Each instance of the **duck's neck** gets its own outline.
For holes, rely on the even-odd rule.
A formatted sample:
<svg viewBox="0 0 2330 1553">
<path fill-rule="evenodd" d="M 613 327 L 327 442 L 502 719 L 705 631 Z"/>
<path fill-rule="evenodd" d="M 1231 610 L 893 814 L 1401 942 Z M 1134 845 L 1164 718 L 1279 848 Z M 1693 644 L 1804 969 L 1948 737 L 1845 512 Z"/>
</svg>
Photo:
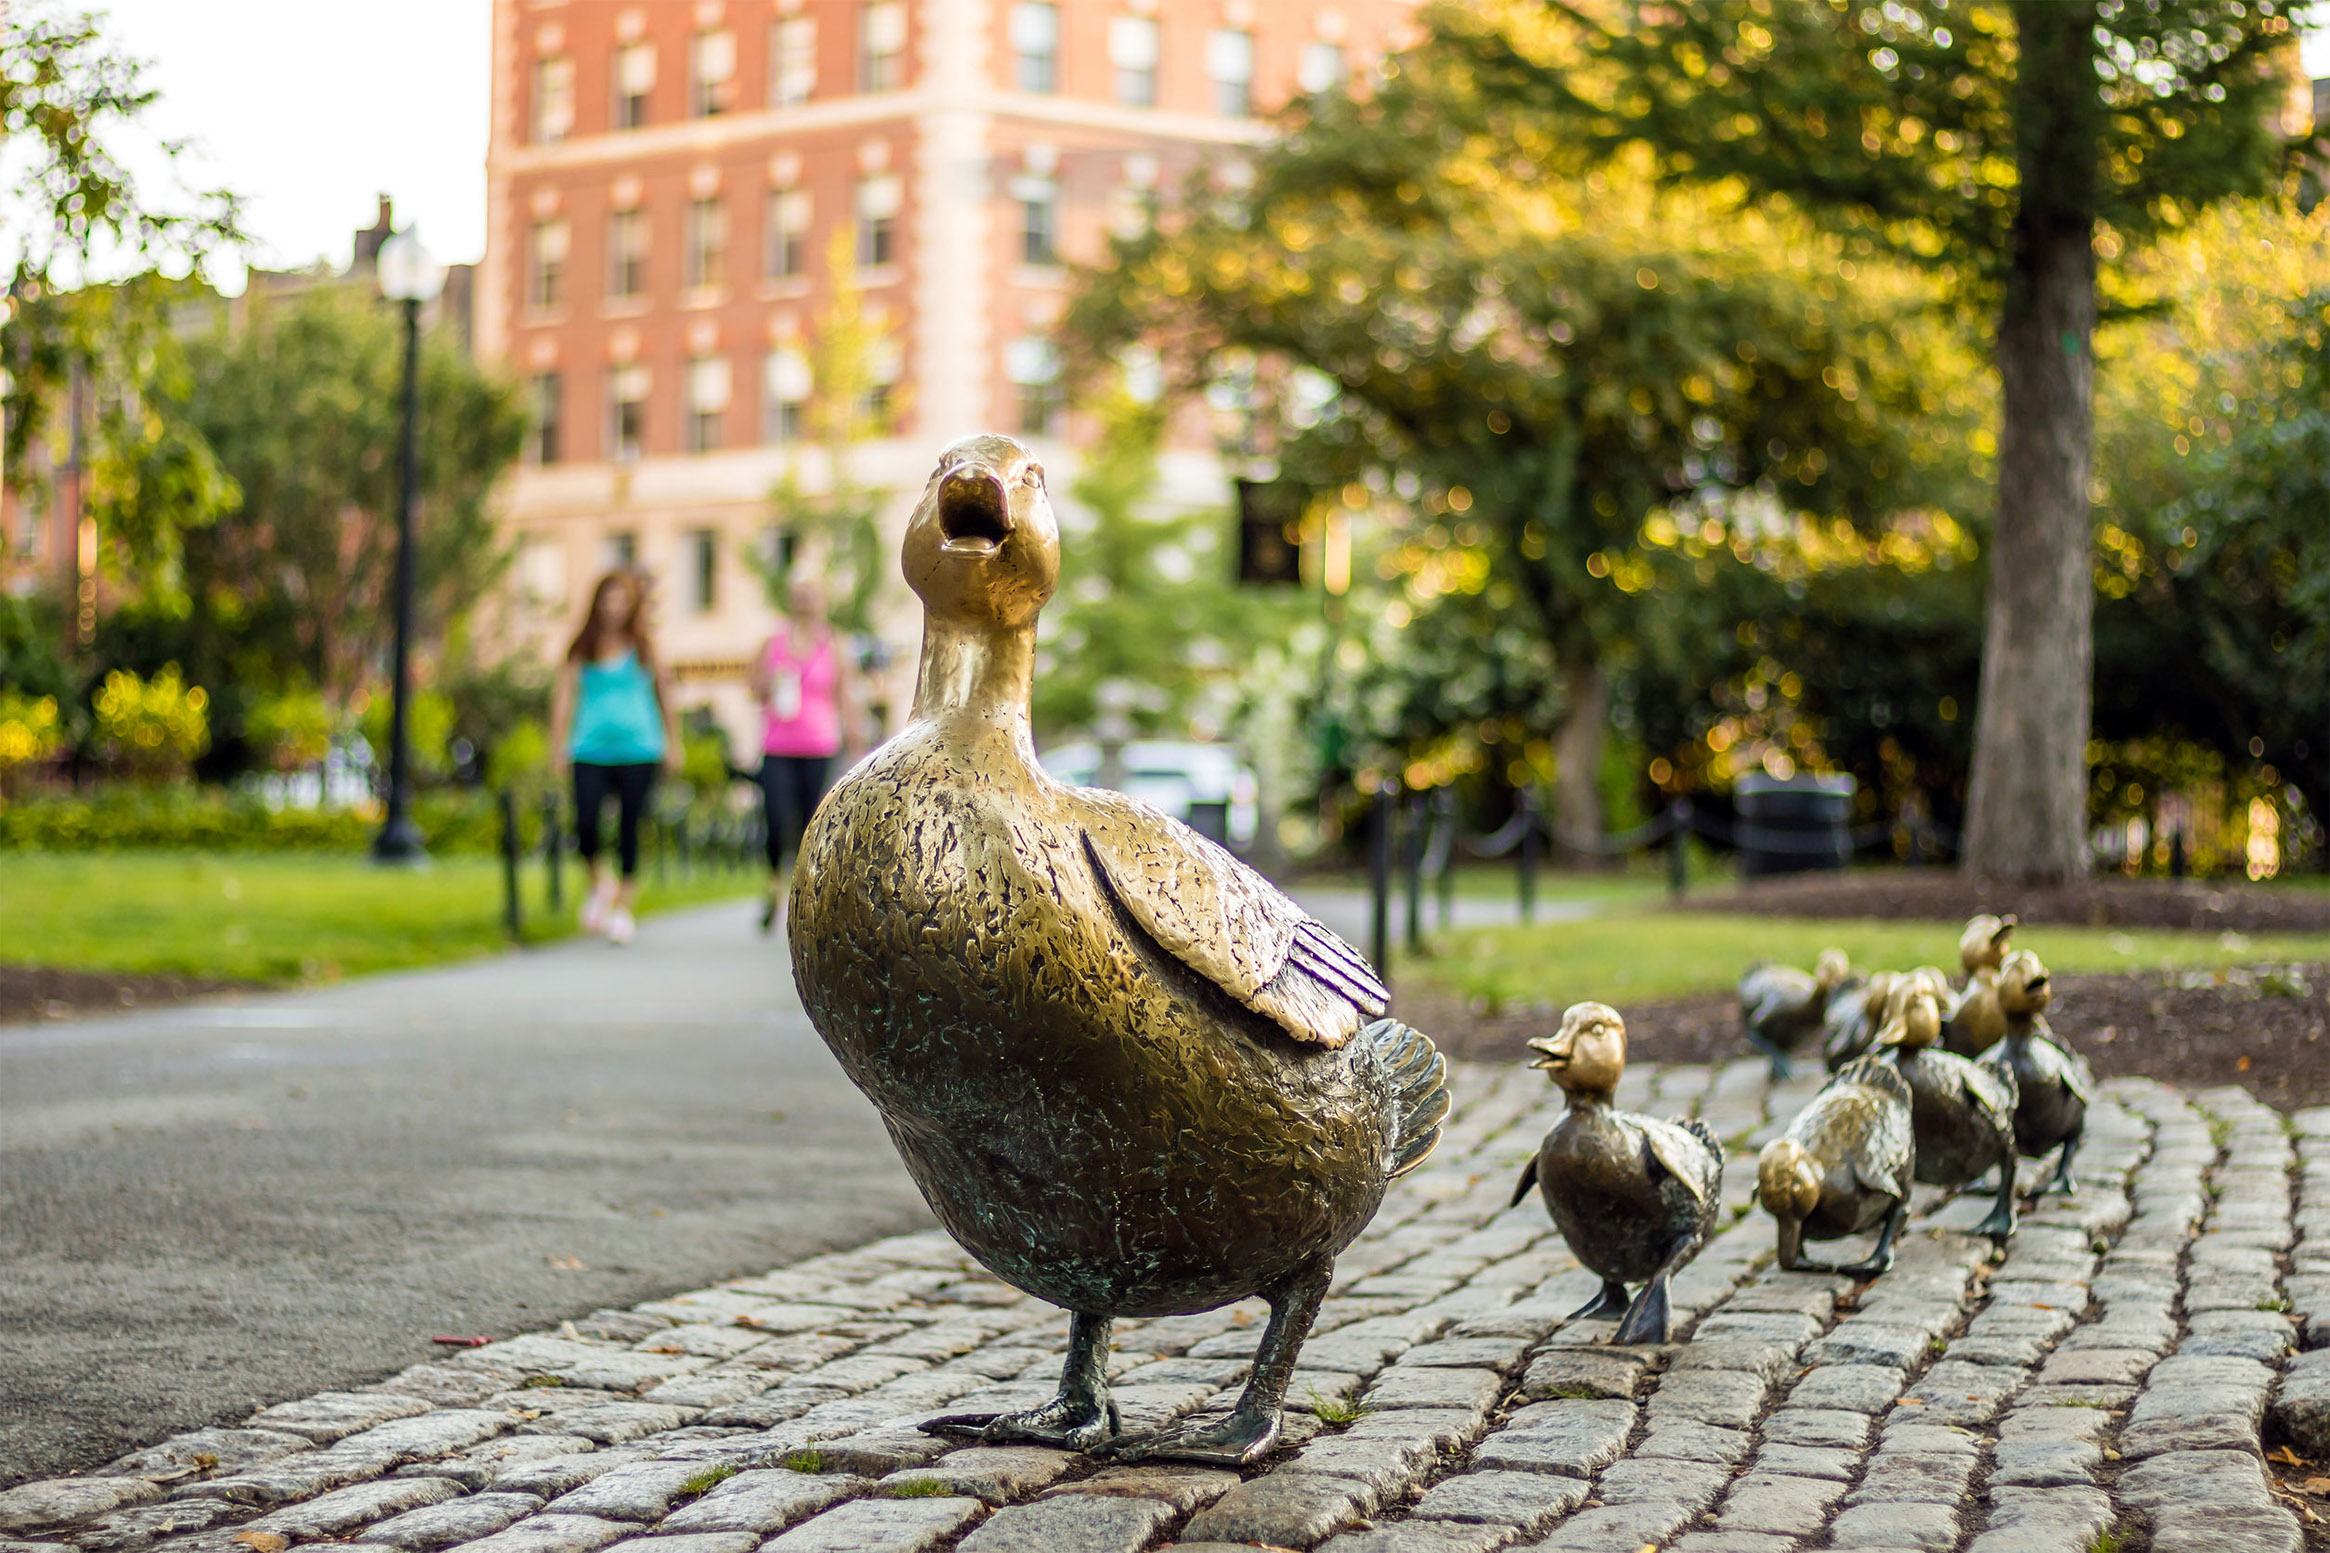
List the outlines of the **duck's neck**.
<svg viewBox="0 0 2330 1553">
<path fill-rule="evenodd" d="M 1566 1092 L 1569 1112 L 1590 1116 L 1608 1109 L 1615 1092 L 1571 1090 Z"/>
<path fill-rule="evenodd" d="M 1014 628 L 979 625 L 933 618 L 926 622 L 912 715 L 915 721 L 929 720 L 953 725 L 956 732 L 983 739 L 994 738 L 1033 751 L 1029 725 L 1035 639 L 1033 626 Z"/>
</svg>

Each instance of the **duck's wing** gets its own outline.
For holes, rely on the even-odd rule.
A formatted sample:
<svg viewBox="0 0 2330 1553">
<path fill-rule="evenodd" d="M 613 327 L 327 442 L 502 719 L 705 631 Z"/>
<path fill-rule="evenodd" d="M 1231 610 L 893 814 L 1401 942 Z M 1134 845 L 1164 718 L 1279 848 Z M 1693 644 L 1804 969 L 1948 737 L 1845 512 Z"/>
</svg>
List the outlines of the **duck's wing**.
<svg viewBox="0 0 2330 1553">
<path fill-rule="evenodd" d="M 2034 1040 L 2043 1042 L 2054 1049 L 2065 1087 L 2084 1105 L 2094 1103 L 2094 1083 L 2092 1070 L 2084 1056 L 2055 1035 L 2043 1016 L 2035 1018 Z"/>
<path fill-rule="evenodd" d="M 1639 1133 L 1659 1166 L 1686 1188 L 1695 1202 L 1704 1203 L 1720 1174 L 1721 1146 L 1702 1122 L 1693 1119 L 1677 1122 L 1642 1116 L 1625 1116 L 1624 1121 Z"/>
<path fill-rule="evenodd" d="M 1165 952 L 1298 1040 L 1337 1049 L 1388 1007 L 1390 993 L 1359 953 L 1316 920 L 1259 873 L 1192 829 L 1146 804 L 1103 790 L 1079 790 L 1086 855 L 1113 901 Z"/>
</svg>

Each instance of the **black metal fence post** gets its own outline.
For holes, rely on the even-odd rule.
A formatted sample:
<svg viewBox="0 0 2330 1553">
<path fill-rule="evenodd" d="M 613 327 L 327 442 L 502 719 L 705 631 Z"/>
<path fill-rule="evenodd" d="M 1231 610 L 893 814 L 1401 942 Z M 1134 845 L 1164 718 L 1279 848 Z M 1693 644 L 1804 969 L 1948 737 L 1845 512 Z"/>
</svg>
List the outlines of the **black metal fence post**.
<svg viewBox="0 0 2330 1553">
<path fill-rule="evenodd" d="M 1420 793 L 1412 796 L 1406 806 L 1406 830 L 1403 837 L 1404 907 L 1403 940 L 1406 951 L 1413 956 L 1423 952 L 1422 921 L 1423 871 L 1428 839 L 1427 798 Z"/>
<path fill-rule="evenodd" d="M 1370 956 L 1377 973 L 1388 982 L 1389 934 L 1389 897 L 1391 885 L 1393 834 L 1397 811 L 1391 783 L 1388 779 L 1374 794 L 1370 833 L 1370 883 L 1371 889 Z"/>
<path fill-rule="evenodd" d="M 1533 790 L 1524 787 L 1517 795 L 1517 803 L 1525 819 L 1518 841 L 1518 889 L 1521 920 L 1524 924 L 1533 923 L 1540 838 L 1536 817 L 1537 807 Z"/>
<path fill-rule="evenodd" d="M 563 818 L 559 799 L 555 795 L 545 796 L 542 807 L 542 842 L 546 866 L 548 908 L 554 914 L 563 913 L 563 857 L 565 845 Z"/>
<path fill-rule="evenodd" d="M 1670 833 L 1668 839 L 1668 885 L 1671 898 L 1682 899 L 1687 887 L 1687 848 L 1691 810 L 1688 798 L 1677 798 L 1669 805 Z"/>
<path fill-rule="evenodd" d="M 1452 928 L 1454 896 L 1456 883 L 1455 860 L 1458 841 L 1456 799 L 1452 789 L 1442 787 L 1434 791 L 1432 803 L 1436 831 L 1435 840 L 1440 849 L 1440 866 L 1436 881 L 1438 927 L 1443 934 Z"/>
<path fill-rule="evenodd" d="M 504 925 L 512 940 L 521 940 L 523 931 L 522 905 L 520 891 L 520 865 L 521 841 L 515 797 L 505 788 L 497 795 L 502 827 L 501 842 L 504 882 Z"/>
</svg>

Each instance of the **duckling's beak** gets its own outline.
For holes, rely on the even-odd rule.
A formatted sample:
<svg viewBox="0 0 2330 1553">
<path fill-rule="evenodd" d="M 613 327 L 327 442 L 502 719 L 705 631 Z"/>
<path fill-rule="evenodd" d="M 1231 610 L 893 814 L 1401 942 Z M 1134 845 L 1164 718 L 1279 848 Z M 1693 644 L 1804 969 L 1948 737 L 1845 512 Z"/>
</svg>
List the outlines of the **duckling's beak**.
<svg viewBox="0 0 2330 1553">
<path fill-rule="evenodd" d="M 2039 996 L 2047 991 L 2049 984 L 2048 976 L 2043 973 L 2030 979 L 2025 985 L 2026 996 Z"/>
<path fill-rule="evenodd" d="M 1572 1041 L 1566 1032 L 1554 1036 L 1533 1038 L 1525 1043 L 1528 1048 L 1541 1055 L 1528 1065 L 1535 1070 L 1557 1071 L 1568 1066 L 1572 1056 Z"/>
<path fill-rule="evenodd" d="M 1992 936 L 1992 943 L 1995 945 L 2003 943 L 2018 925 L 2018 918 L 2011 914 L 2003 917 L 1998 927 Z"/>
<path fill-rule="evenodd" d="M 993 557 L 1014 527 L 1004 483 L 996 473 L 978 465 L 958 465 L 942 477 L 938 494 L 938 519 L 943 540 L 941 554 L 971 558 Z"/>
</svg>

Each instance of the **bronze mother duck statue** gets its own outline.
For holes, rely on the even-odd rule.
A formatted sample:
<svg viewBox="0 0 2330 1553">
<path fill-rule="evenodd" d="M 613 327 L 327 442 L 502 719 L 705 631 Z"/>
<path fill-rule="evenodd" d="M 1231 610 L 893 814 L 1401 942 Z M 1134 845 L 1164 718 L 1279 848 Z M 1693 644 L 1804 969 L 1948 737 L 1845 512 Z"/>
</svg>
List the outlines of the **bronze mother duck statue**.
<svg viewBox="0 0 2330 1553">
<path fill-rule="evenodd" d="M 1708 1126 L 1697 1118 L 1669 1121 L 1616 1110 L 1609 1104 L 1625 1067 L 1626 1035 L 1622 1017 L 1607 1005 L 1587 1001 L 1568 1008 L 1555 1035 L 1527 1042 L 1540 1055 L 1530 1066 L 1548 1071 L 1567 1096 L 1568 1109 L 1524 1169 L 1511 1199 L 1515 1207 L 1536 1187 L 1569 1248 L 1584 1267 L 1604 1280 L 1600 1294 L 1569 1319 L 1620 1317 L 1612 1343 L 1657 1344 L 1666 1342 L 1670 1316 L 1668 1281 L 1704 1246 L 1720 1210 L 1723 1150 Z M 1644 1290 L 1629 1303 L 1624 1284 L 1644 1280 Z"/>
<path fill-rule="evenodd" d="M 1244 1465 L 1268 1453 L 1279 1435 L 1282 1396 L 1341 1252 L 1375 1214 L 1389 1182 L 1429 1154 L 1448 1106 L 1445 1062 L 1425 1037 L 1382 1015 L 1388 993 L 1361 957 L 1258 874 L 1180 822 L 1116 792 L 1065 787 L 1037 764 L 1029 726 L 1037 615 L 1059 579 L 1059 535 L 1037 459 L 1014 439 L 984 434 L 949 445 L 906 529 L 901 561 L 927 616 L 911 722 L 835 786 L 808 827 L 792 887 L 789 940 L 802 1002 L 846 1072 L 873 1101 L 915 1182 L 945 1228 L 998 1278 L 1073 1313 L 1059 1395 L 1030 1412 L 935 1419 L 926 1429 L 1113 1453 Z M 1271 1306 L 1250 1380 L 1233 1411 L 1137 1435 L 1120 1434 L 1104 1371 L 1112 1318 L 1198 1312 L 1258 1294 Z"/>
</svg>

